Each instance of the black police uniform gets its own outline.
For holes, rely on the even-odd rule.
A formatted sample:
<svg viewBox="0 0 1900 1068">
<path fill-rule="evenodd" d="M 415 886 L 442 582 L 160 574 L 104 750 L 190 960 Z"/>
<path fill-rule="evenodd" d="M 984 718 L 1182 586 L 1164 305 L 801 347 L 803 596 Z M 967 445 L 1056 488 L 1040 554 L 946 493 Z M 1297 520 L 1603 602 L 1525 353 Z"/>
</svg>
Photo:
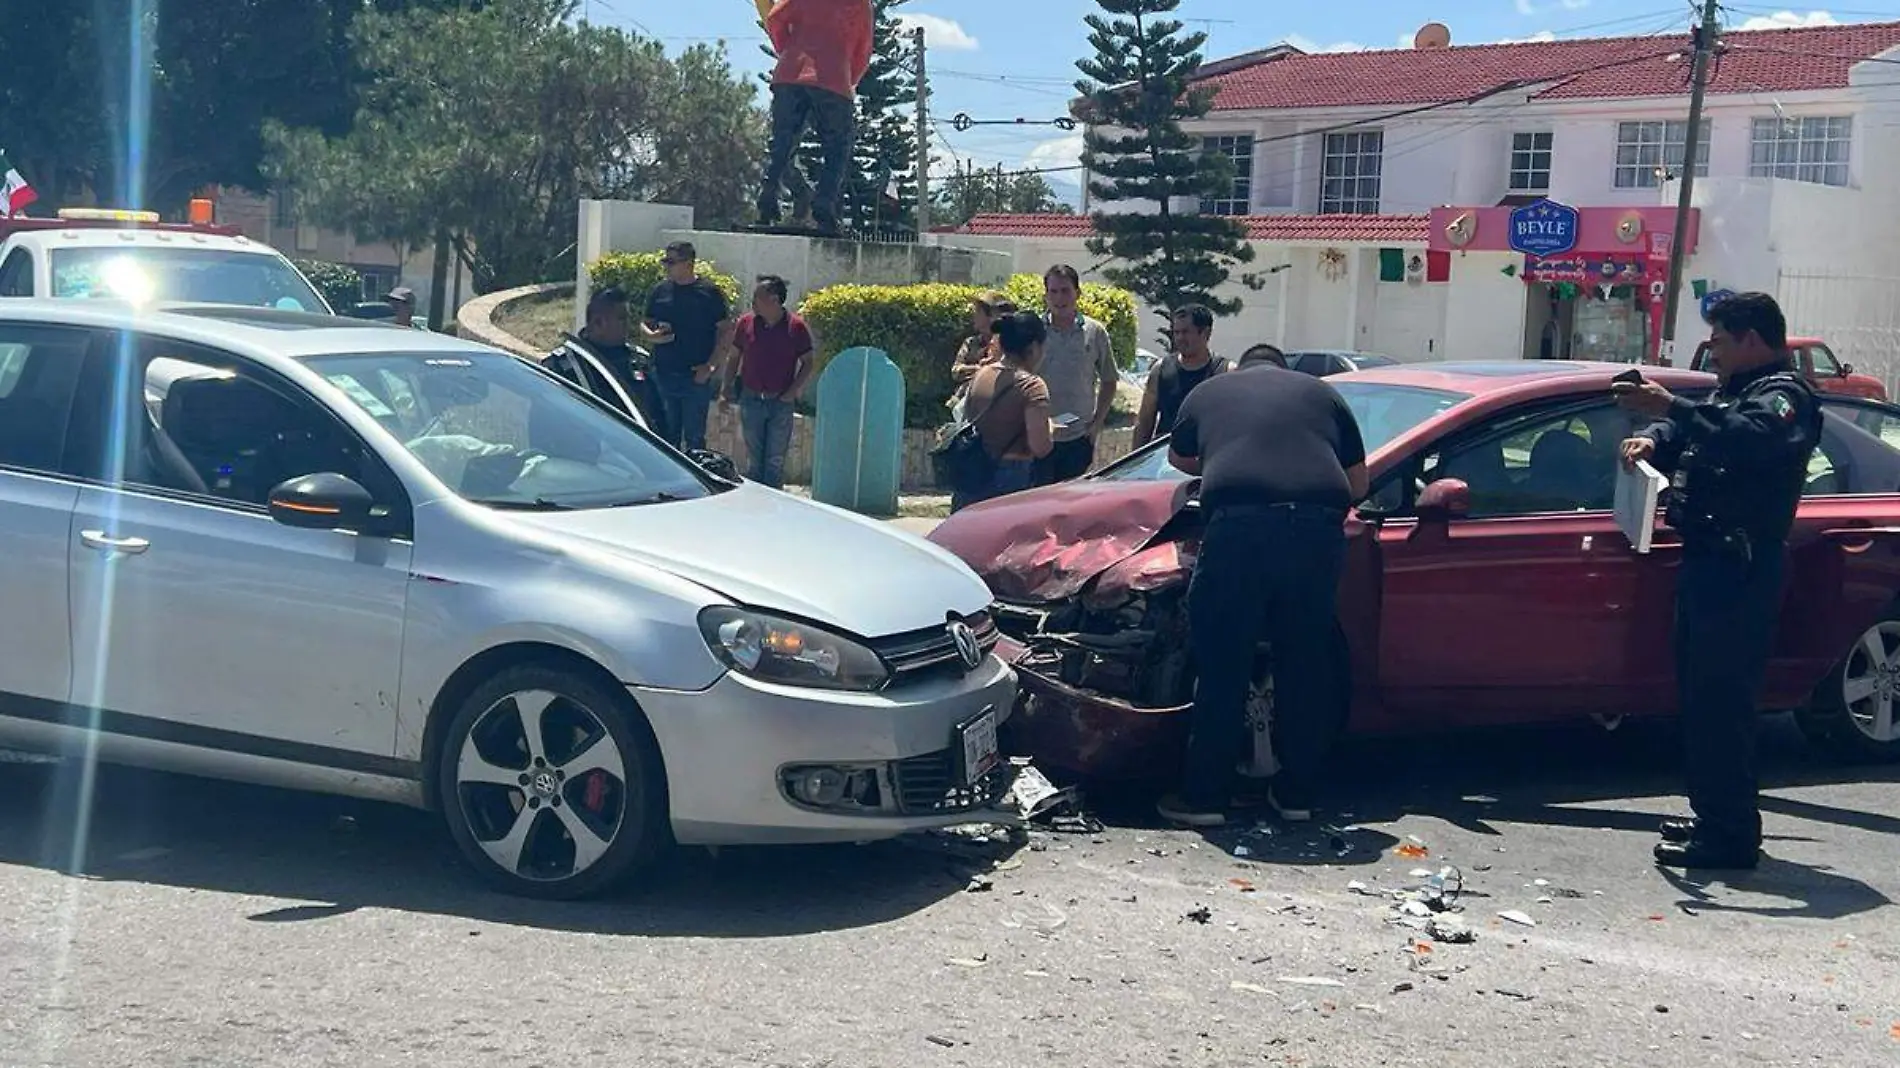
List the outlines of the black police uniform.
<svg viewBox="0 0 1900 1068">
<path fill-rule="evenodd" d="M 1697 820 L 1664 825 L 1664 835 L 1675 843 L 1658 846 L 1658 858 L 1701 866 L 1754 866 L 1762 840 L 1755 765 L 1756 703 L 1778 616 L 1786 542 L 1805 483 L 1809 460 L 1821 436 L 1822 410 L 1813 388 L 1786 361 L 1732 376 L 1712 399 L 1698 404 L 1677 397 L 1665 418 L 1640 433 L 1655 443 L 1654 466 L 1673 477 L 1664 518 L 1682 538 L 1675 627 L 1678 692 L 1685 747 L 1687 793 Z"/>
<path fill-rule="evenodd" d="M 649 370 L 649 360 L 645 354 L 624 343 L 611 345 L 593 341 L 577 334 L 564 334 L 563 343 L 543 358 L 542 365 L 583 387 L 617 408 L 621 406 L 610 392 L 603 392 L 590 381 L 582 363 L 569 350 L 580 350 L 589 353 L 614 376 L 652 432 L 666 440 L 671 440 L 662 405 Z"/>
<path fill-rule="evenodd" d="M 1212 357 L 1199 368 L 1191 370 L 1182 367 L 1178 357 L 1172 354 L 1163 358 L 1156 372 L 1157 418 L 1155 428 L 1157 436 L 1170 433 L 1176 421 L 1182 404 L 1189 393 L 1207 379 L 1229 370 L 1228 360 L 1221 357 Z"/>
</svg>

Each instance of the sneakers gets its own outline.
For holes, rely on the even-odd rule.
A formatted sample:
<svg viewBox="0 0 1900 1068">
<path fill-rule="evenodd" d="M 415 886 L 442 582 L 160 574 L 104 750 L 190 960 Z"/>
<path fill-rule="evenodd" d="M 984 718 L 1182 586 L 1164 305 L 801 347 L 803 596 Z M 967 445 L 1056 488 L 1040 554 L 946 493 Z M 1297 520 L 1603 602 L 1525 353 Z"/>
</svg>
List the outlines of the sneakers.
<svg viewBox="0 0 1900 1068">
<path fill-rule="evenodd" d="M 1659 826 L 1660 837 L 1666 842 L 1679 843 L 1687 843 L 1693 838 L 1698 822 L 1692 818 L 1684 819 L 1664 819 Z"/>
<path fill-rule="evenodd" d="M 1169 794 L 1160 800 L 1157 806 L 1158 813 L 1165 819 L 1178 824 L 1191 827 L 1220 827 L 1226 825 L 1226 817 L 1223 811 L 1215 809 L 1203 809 L 1191 806 L 1184 802 L 1178 794 Z"/>
<path fill-rule="evenodd" d="M 1760 864 L 1761 854 L 1759 848 L 1734 847 L 1728 844 L 1693 838 L 1686 842 L 1662 842 L 1653 847 L 1657 863 L 1664 866 L 1692 869 L 1744 870 L 1754 869 Z"/>
</svg>

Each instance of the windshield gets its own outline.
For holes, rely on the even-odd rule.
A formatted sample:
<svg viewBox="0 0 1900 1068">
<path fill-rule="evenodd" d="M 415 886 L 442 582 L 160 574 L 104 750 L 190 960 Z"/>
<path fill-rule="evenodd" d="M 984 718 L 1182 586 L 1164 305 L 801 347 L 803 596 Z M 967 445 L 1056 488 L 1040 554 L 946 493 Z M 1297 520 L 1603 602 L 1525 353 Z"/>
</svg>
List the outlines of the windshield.
<svg viewBox="0 0 1900 1068">
<path fill-rule="evenodd" d="M 184 247 L 180 248 L 154 247 L 123 248 L 102 246 L 56 249 L 52 251 L 53 296 L 68 298 L 117 298 L 135 301 L 173 301 L 266 307 L 326 314 L 331 311 L 309 284 L 281 257 L 267 253 Z"/>
<path fill-rule="evenodd" d="M 642 431 L 517 358 L 504 354 L 339 354 L 304 361 L 381 424 L 453 492 L 473 502 L 501 508 L 551 511 L 649 504 L 707 497 L 713 486 L 698 468 Z"/>
<path fill-rule="evenodd" d="M 1346 402 L 1359 426 L 1366 451 L 1369 455 L 1403 434 L 1469 398 L 1470 394 L 1449 390 L 1334 379 L 1331 384 Z"/>
<path fill-rule="evenodd" d="M 1404 433 L 1469 398 L 1469 394 L 1453 391 L 1407 386 L 1345 381 L 1335 378 L 1328 381 L 1346 401 L 1360 428 L 1366 451 L 1370 454 Z M 1165 437 L 1091 477 L 1103 481 L 1179 481 L 1190 477 L 1169 463 Z"/>
</svg>

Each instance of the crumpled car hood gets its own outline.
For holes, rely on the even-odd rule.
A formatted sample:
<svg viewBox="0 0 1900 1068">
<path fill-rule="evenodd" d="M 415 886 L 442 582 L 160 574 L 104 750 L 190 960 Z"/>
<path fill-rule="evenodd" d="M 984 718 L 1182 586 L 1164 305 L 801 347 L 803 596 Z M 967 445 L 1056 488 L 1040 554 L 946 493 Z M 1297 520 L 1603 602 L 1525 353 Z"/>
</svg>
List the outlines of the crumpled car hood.
<svg viewBox="0 0 1900 1068">
<path fill-rule="evenodd" d="M 1073 596 L 1097 576 L 1139 552 L 1186 505 L 1193 480 L 1158 482 L 1075 482 L 1007 496 L 958 512 L 935 528 L 929 539 L 955 554 L 980 575 L 999 598 L 1022 602 L 1049 602 Z"/>
</svg>

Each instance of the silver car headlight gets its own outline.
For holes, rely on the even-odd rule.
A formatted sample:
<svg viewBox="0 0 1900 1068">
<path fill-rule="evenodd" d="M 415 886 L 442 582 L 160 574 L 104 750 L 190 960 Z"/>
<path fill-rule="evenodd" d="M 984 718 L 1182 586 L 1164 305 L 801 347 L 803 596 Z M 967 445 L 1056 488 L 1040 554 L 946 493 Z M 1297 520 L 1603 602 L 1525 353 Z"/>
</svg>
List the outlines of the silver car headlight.
<svg viewBox="0 0 1900 1068">
<path fill-rule="evenodd" d="M 889 680 L 889 671 L 877 654 L 858 642 L 815 626 L 745 608 L 714 606 L 699 613 L 699 626 L 713 653 L 731 669 L 757 680 L 776 684 L 851 691 L 875 691 Z"/>
</svg>

